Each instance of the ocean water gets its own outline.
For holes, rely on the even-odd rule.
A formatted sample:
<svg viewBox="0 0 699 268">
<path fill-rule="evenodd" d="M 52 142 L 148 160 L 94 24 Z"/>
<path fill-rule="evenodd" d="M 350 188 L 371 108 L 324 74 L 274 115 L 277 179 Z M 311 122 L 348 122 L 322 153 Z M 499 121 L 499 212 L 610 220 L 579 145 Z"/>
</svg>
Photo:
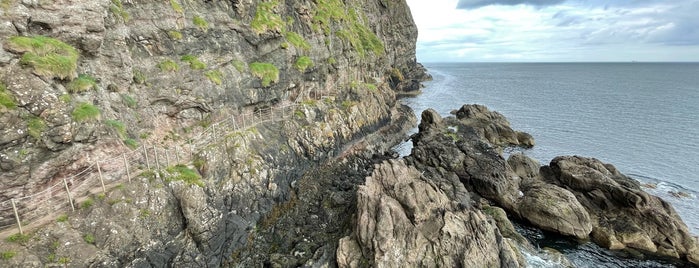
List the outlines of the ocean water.
<svg viewBox="0 0 699 268">
<path fill-rule="evenodd" d="M 482 104 L 506 116 L 514 129 L 530 133 L 536 139 L 536 147 L 522 152 L 544 164 L 559 155 L 577 155 L 596 158 L 616 166 L 621 172 L 649 185 L 645 190 L 663 198 L 673 204 L 694 235 L 699 233 L 699 63 L 460 63 L 436 64 L 424 64 L 435 80 L 426 82 L 422 95 L 402 100 L 419 115 L 424 109 L 433 108 L 444 116 L 461 105 L 475 103 Z"/>
</svg>

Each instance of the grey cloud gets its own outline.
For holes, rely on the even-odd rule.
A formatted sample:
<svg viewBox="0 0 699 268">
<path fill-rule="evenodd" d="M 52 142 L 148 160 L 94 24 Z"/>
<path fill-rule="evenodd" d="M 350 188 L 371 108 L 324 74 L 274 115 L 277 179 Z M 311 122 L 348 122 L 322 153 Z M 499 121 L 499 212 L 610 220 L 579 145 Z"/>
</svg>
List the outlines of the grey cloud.
<svg viewBox="0 0 699 268">
<path fill-rule="evenodd" d="M 546 6 L 560 4 L 566 0 L 460 0 L 457 5 L 457 9 L 473 9 L 491 5 L 514 5 L 523 4 L 537 6 Z"/>
</svg>

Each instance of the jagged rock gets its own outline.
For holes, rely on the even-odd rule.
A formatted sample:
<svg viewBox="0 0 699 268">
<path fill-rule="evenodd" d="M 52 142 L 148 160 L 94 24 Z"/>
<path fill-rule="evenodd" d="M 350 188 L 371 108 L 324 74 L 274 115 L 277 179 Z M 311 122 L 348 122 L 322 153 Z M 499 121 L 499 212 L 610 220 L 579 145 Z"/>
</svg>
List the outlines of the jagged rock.
<svg viewBox="0 0 699 268">
<path fill-rule="evenodd" d="M 592 237 L 598 244 L 610 248 L 617 248 L 626 247 L 639 249 L 665 256 L 685 258 L 691 261 L 696 260 L 699 252 L 696 241 L 689 232 L 687 227 L 669 203 L 642 190 L 638 182 L 620 173 L 613 165 L 603 163 L 597 159 L 574 156 L 555 157 L 551 162 L 549 167 L 542 168 L 542 174 L 548 177 L 548 181 L 556 181 L 559 185 L 574 193 L 577 199 L 588 212 L 594 220 L 592 224 L 594 230 Z"/>
<path fill-rule="evenodd" d="M 482 196 L 492 200 L 502 207 L 512 211 L 516 207 L 515 203 L 519 195 L 518 191 L 520 180 L 517 176 L 512 176 L 506 167 L 506 163 L 494 147 L 481 138 L 476 128 L 452 117 L 442 119 L 435 111 L 427 110 L 423 112 L 420 132 L 414 135 L 412 139 L 414 146 L 408 161 L 413 162 L 420 170 L 429 167 L 445 169 L 456 174 L 466 188 Z"/>
<path fill-rule="evenodd" d="M 475 104 L 463 105 L 459 110 L 455 112 L 456 117 L 465 124 L 472 126 L 478 131 L 479 135 L 492 144 L 496 146 L 510 146 L 515 145 L 529 148 L 534 146 L 534 139 L 530 134 L 513 130 L 505 117 L 501 114 L 497 112 L 488 110 L 486 106 Z"/>
<path fill-rule="evenodd" d="M 358 190 L 357 221 L 353 234 L 342 239 L 337 252 L 338 266 L 343 267 L 357 267 L 365 262 L 378 267 L 398 267 L 433 266 L 452 267 L 456 266 L 469 267 L 518 267 L 516 255 L 496 227 L 477 209 L 465 209 L 449 199 L 438 187 L 423 177 L 418 170 L 401 160 L 389 160 L 375 167 L 374 172 Z M 360 255 L 367 260 L 356 260 Z"/>
</svg>

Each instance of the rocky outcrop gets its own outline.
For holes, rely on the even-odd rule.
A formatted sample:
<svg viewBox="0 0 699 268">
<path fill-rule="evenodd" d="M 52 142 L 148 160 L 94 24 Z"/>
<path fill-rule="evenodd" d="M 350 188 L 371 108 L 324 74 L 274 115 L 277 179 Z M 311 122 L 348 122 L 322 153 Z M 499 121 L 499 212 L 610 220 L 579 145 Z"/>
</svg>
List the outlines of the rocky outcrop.
<svg viewBox="0 0 699 268">
<path fill-rule="evenodd" d="M 527 133 L 513 130 L 510 126 L 509 121 L 501 114 L 495 111 L 489 111 L 486 106 L 474 104 L 475 105 L 464 105 L 458 110 L 454 112 L 457 118 L 463 123 L 473 127 L 478 131 L 478 135 L 484 138 L 491 144 L 498 146 L 520 146 L 525 148 L 529 148 L 533 147 L 535 143 L 533 137 Z"/>
<path fill-rule="evenodd" d="M 492 261 L 498 258 L 465 248 L 458 249 L 483 263 L 465 263 L 469 265 L 514 265 L 501 245 L 499 236 L 525 250 L 528 243 L 512 230 L 506 217 L 499 213 L 501 207 L 511 215 L 542 229 L 583 240 L 588 238 L 605 247 L 613 249 L 629 248 L 652 254 L 683 259 L 696 264 L 697 242 L 689 233 L 686 226 L 668 203 L 641 190 L 638 183 L 618 172 L 613 166 L 594 159 L 574 156 L 557 157 L 546 167 L 522 154 L 512 154 L 506 162 L 502 156 L 502 147 L 516 145 L 527 147 L 534 144 L 529 135 L 512 131 L 504 117 L 481 106 L 465 105 L 451 117 L 442 118 L 433 110 L 424 110 L 418 133 L 412 136 L 414 146 L 410 155 L 402 161 L 389 161 L 379 165 L 358 192 L 357 224 L 352 235 L 341 240 L 337 256 L 339 264 L 351 267 L 366 264 L 397 266 L 399 258 L 412 265 L 427 265 L 416 260 L 429 260 L 437 254 L 441 254 L 444 265 L 461 264 L 462 255 L 439 247 L 445 239 L 471 237 L 491 250 L 501 253 L 500 263 Z M 443 228 L 449 225 L 447 215 L 461 215 L 457 218 L 468 221 L 461 232 L 447 233 Z M 490 219 L 494 225 L 481 230 L 482 234 L 470 234 L 478 228 L 470 228 L 480 211 Z M 434 221 L 443 229 L 435 235 L 431 228 Z M 497 230 L 495 241 L 490 236 L 491 228 Z M 442 214 L 433 213 L 440 207 L 444 208 Z M 470 248 L 472 239 L 461 245 Z M 460 213 L 469 212 L 468 217 Z"/>
<path fill-rule="evenodd" d="M 377 166 L 372 174 L 357 191 L 357 211 L 356 226 L 352 235 L 341 239 L 337 252 L 337 259 L 339 267 L 362 267 L 366 266 L 385 267 L 519 267 L 517 260 L 517 250 L 509 240 L 503 237 L 496 226 L 478 209 L 452 200 L 431 180 L 422 176 L 415 167 L 406 165 L 403 160 L 389 160 Z"/>
<path fill-rule="evenodd" d="M 666 256 L 678 258 L 685 258 L 696 264 L 699 252 L 696 241 L 690 234 L 687 227 L 669 203 L 642 190 L 638 182 L 620 173 L 613 165 L 604 163 L 596 159 L 576 156 L 564 156 L 553 159 L 548 167 L 542 167 L 542 173 L 547 179 L 571 191 L 594 219 L 592 237 L 594 241 L 603 246 L 616 249 L 627 247 Z"/>
</svg>

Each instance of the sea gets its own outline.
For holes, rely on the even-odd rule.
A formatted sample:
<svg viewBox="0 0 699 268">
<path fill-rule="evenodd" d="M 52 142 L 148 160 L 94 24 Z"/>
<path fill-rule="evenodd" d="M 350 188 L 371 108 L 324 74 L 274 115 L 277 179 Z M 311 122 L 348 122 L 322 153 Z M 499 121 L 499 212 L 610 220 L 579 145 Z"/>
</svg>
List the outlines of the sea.
<svg viewBox="0 0 699 268">
<path fill-rule="evenodd" d="M 536 142 L 534 148 L 520 151 L 544 164 L 548 164 L 555 156 L 576 155 L 595 158 L 614 165 L 623 173 L 641 182 L 645 190 L 670 202 L 695 236 L 699 234 L 699 63 L 630 63 L 430 63 L 424 64 L 434 80 L 426 82 L 421 95 L 402 99 L 403 103 L 411 107 L 418 116 L 427 108 L 432 108 L 444 116 L 466 104 L 482 104 L 506 116 L 514 129 L 532 134 Z M 518 224 L 518 229 L 539 247 L 555 249 L 566 255 L 576 267 L 680 267 L 683 265 L 666 260 L 643 257 L 639 254 L 604 250 L 592 244 L 569 240 Z M 556 267 L 561 265 L 535 252 L 525 254 L 532 267 Z M 396 149 L 403 155 L 410 153 L 409 141 Z"/>
</svg>

